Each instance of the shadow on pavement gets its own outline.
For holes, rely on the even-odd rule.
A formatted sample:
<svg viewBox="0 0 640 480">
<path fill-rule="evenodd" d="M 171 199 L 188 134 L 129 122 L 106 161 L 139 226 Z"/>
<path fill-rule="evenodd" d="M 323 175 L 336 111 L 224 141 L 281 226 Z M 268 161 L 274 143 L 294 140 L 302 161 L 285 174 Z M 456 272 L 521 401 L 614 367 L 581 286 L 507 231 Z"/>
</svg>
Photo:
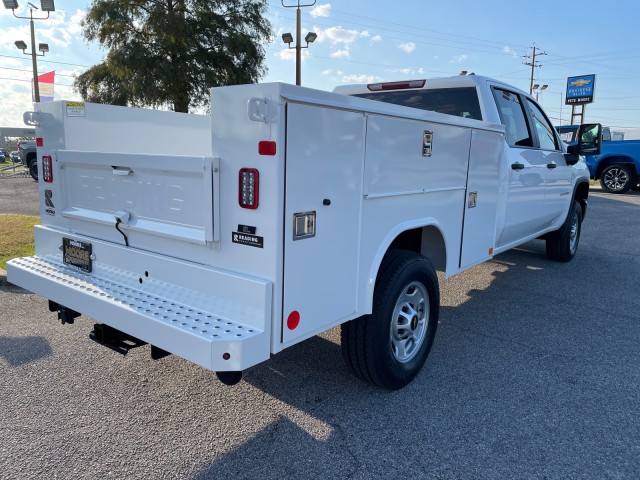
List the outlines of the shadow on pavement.
<svg viewBox="0 0 640 480">
<path fill-rule="evenodd" d="M 0 357 L 4 358 L 7 363 L 12 367 L 16 367 L 36 361 L 49 356 L 53 353 L 49 343 L 44 337 L 37 336 L 23 337 L 12 337 L 0 336 Z"/>
</svg>

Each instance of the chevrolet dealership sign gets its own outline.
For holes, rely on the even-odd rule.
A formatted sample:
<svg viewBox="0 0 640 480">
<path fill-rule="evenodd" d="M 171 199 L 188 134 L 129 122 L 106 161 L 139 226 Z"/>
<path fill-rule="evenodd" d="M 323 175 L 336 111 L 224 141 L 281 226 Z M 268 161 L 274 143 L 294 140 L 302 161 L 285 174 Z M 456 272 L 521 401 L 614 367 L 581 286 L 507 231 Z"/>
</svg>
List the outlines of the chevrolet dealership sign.
<svg viewBox="0 0 640 480">
<path fill-rule="evenodd" d="M 588 75 L 569 77 L 567 81 L 566 98 L 565 104 L 569 105 L 574 105 L 591 103 L 593 102 L 595 83 L 595 74 Z"/>
</svg>

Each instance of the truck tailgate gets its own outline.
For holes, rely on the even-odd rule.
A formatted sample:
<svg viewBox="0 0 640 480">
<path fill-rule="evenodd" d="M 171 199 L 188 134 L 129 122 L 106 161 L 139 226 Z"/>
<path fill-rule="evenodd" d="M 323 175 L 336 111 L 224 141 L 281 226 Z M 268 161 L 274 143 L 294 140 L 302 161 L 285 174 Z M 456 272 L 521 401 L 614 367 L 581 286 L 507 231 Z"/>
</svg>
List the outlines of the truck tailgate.
<svg viewBox="0 0 640 480">
<path fill-rule="evenodd" d="M 214 159 L 206 157 L 182 157 L 162 155 L 108 153 L 61 150 L 56 153 L 61 193 L 58 197 L 58 210 L 68 222 L 69 229 L 77 233 L 114 242 L 149 251 L 159 251 L 166 248 L 166 243 L 161 246 L 158 241 L 158 237 L 191 244 L 204 245 L 214 240 L 214 185 L 216 169 Z M 181 247 L 176 244 L 171 252 L 181 252 Z M 177 256 L 181 258 L 189 258 L 187 253 Z"/>
</svg>

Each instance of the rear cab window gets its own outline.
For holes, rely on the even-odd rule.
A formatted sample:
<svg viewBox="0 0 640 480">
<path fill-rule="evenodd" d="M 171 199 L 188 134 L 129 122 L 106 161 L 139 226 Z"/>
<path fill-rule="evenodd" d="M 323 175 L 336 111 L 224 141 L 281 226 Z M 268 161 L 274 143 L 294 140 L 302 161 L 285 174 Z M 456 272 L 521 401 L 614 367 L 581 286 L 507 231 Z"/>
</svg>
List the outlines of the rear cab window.
<svg viewBox="0 0 640 480">
<path fill-rule="evenodd" d="M 387 91 L 355 94 L 354 96 L 399 105 L 461 117 L 482 120 L 482 116 L 476 87 L 460 87 L 458 88 L 442 88 Z"/>
</svg>

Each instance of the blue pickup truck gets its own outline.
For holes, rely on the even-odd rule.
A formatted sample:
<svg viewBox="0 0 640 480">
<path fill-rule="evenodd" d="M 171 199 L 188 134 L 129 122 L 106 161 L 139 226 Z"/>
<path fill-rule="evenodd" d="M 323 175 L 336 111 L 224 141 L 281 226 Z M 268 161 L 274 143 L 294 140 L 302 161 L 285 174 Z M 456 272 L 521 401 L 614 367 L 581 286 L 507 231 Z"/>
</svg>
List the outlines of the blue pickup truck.
<svg viewBox="0 0 640 480">
<path fill-rule="evenodd" d="M 640 190 L 640 140 L 612 140 L 610 131 L 608 127 L 603 127 L 602 132 L 603 141 L 600 155 L 586 155 L 586 162 L 590 172 L 591 178 L 599 180 L 603 190 L 612 193 L 625 193 L 631 189 Z M 579 125 L 564 125 L 555 127 L 563 141 L 568 144 L 576 141 L 575 136 Z"/>
</svg>

